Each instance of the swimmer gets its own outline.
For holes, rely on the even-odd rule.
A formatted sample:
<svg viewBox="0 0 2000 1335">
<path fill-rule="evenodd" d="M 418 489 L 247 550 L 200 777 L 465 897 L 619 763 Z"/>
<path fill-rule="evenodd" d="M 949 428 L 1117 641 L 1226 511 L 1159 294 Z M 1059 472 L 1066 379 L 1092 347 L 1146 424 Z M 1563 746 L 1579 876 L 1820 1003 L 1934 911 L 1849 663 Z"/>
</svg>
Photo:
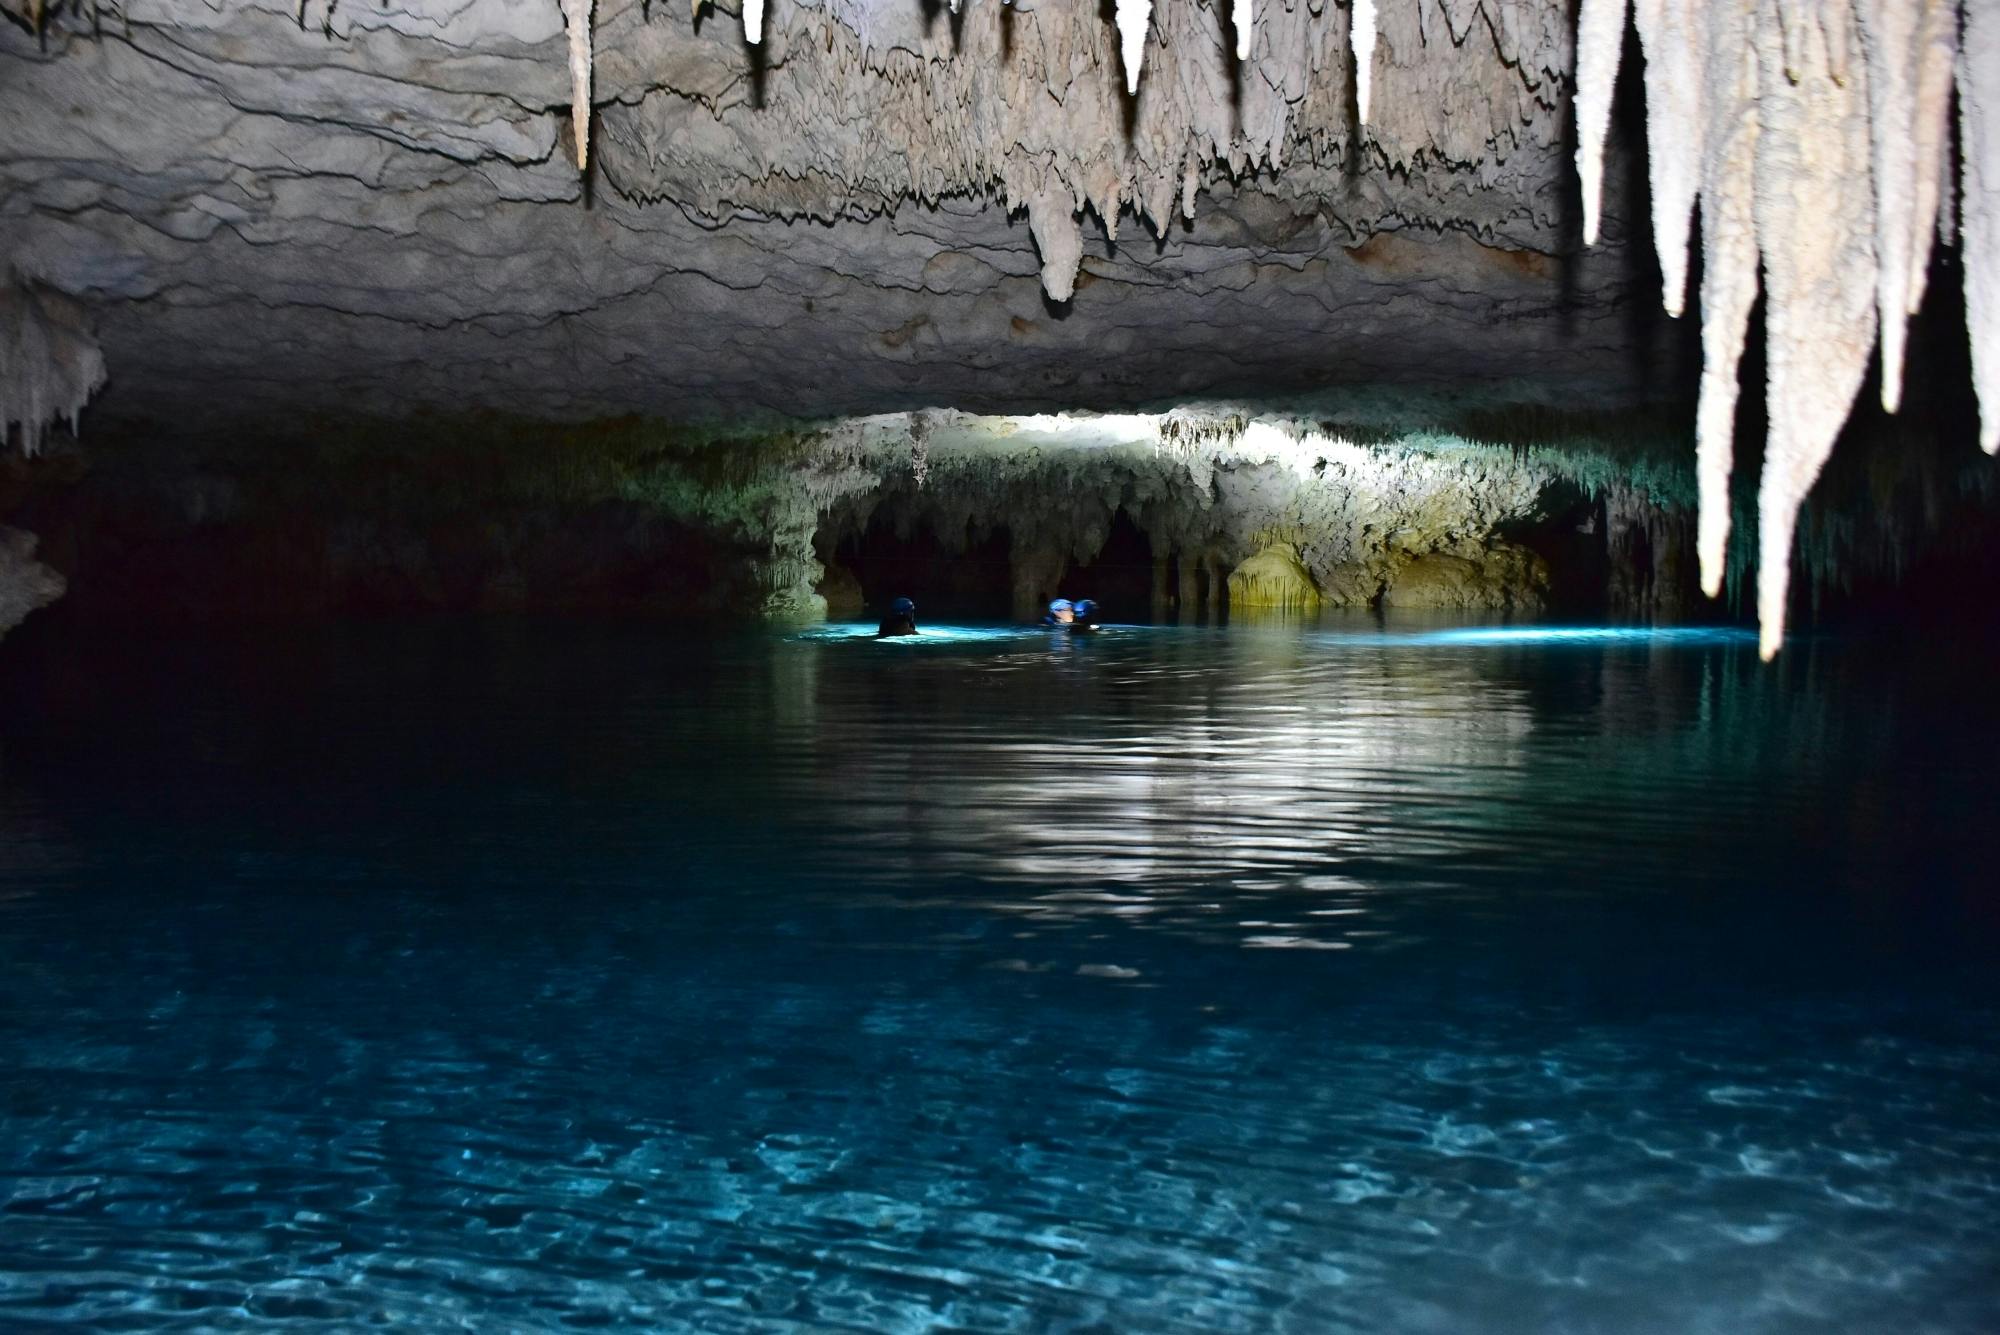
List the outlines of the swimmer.
<svg viewBox="0 0 2000 1335">
<path fill-rule="evenodd" d="M 880 623 L 876 638 L 918 635 L 915 616 L 916 606 L 909 597 L 898 597 L 891 605 L 888 613 Z"/>
<path fill-rule="evenodd" d="M 1048 613 L 1043 619 L 1042 625 L 1053 628 L 1069 628 L 1075 621 L 1073 604 L 1067 599 L 1057 598 L 1050 603 Z"/>
<path fill-rule="evenodd" d="M 1092 599 L 1079 599 L 1074 602 L 1072 608 L 1073 618 L 1072 629 L 1087 631 L 1097 629 L 1097 605 Z"/>
</svg>

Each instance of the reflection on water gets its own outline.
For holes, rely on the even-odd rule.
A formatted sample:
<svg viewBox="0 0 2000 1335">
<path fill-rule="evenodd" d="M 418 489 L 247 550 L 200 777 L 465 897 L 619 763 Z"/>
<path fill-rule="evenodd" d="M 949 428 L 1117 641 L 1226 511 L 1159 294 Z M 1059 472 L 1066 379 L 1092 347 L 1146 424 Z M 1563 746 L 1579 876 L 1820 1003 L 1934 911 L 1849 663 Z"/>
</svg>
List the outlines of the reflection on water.
<svg viewBox="0 0 2000 1335">
<path fill-rule="evenodd" d="M 1769 669 L 1738 634 L 1327 622 L 1112 629 L 1095 636 L 956 626 L 884 643 L 847 628 L 733 640 L 573 627 L 373 628 L 280 642 L 179 641 L 134 656 L 29 644 L 0 688 L 0 1325 L 76 1321 L 136 1328 L 425 1328 L 1638 1331 L 1987 1330 L 2000 1323 L 2000 1075 L 1993 1056 L 1992 705 L 1837 643 L 1800 643 Z"/>
</svg>

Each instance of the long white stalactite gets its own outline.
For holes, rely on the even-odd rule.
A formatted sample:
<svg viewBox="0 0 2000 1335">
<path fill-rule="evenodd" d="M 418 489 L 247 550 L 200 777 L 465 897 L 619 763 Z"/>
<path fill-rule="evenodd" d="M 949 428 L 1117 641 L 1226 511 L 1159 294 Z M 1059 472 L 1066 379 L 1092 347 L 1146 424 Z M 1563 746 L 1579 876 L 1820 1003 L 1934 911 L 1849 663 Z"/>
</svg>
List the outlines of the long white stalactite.
<svg viewBox="0 0 2000 1335">
<path fill-rule="evenodd" d="M 568 63 L 571 85 L 571 111 L 578 169 L 582 173 L 587 167 L 593 60 L 591 26 L 594 0 L 560 0 L 567 29 Z"/>
<path fill-rule="evenodd" d="M 1611 102 L 1622 52 L 1628 0 L 1584 0 L 1578 19 L 1576 88 L 1574 95 L 1574 115 L 1577 140 L 1576 165 L 1581 183 L 1584 243 L 1592 246 L 1600 237 L 1603 155 L 1609 129 Z"/>
<path fill-rule="evenodd" d="M 1868 64 L 1872 153 L 1876 179 L 1874 210 L 1879 259 L 1876 290 L 1881 342 L 1881 403 L 1891 413 L 1900 405 L 1907 317 L 1916 314 L 1925 290 L 1932 234 L 1936 231 L 1944 172 L 1956 32 L 1954 0 L 1861 0 Z"/>
<path fill-rule="evenodd" d="M 1695 208 L 1701 208 L 1703 365 L 1696 431 L 1701 510 L 1697 544 L 1704 590 L 1719 593 L 1726 569 L 1738 372 L 1759 287 L 1766 297 L 1768 435 L 1758 493 L 1758 603 L 1763 655 L 1774 655 L 1783 639 L 1791 553 L 1799 511 L 1850 412 L 1873 353 L 1880 348 L 1880 401 L 1892 412 L 1901 404 L 1908 321 L 1924 297 L 1934 236 L 1958 231 L 1964 262 L 1967 316 L 1984 449 L 2000 450 L 2000 82 L 2000 0 L 1583 0 L 1577 20 L 1574 109 L 1585 243 L 1600 239 L 1604 157 L 1628 17 L 1643 41 L 1653 224 L 1668 314 L 1685 310 Z M 1079 257 L 1071 202 L 1048 188 L 1027 203 L 1051 298 L 1070 295 Z M 588 166 L 594 0 L 558 0 L 566 23 L 577 165 Z M 1349 45 L 1359 121 L 1370 124 L 1379 0 L 1350 0 Z M 1136 95 L 1154 14 L 1153 0 L 1116 0 L 1114 14 L 1127 94 Z M 1254 37 L 1254 0 L 1230 0 L 1237 59 L 1249 60 Z M 1954 87 L 1960 105 L 1961 199 L 1953 210 L 1948 114 Z M 742 0 L 744 35 L 753 44 L 763 39 L 764 0 Z"/>
<path fill-rule="evenodd" d="M 1782 643 L 1797 515 L 1848 416 L 1878 345 L 1883 406 L 1893 412 L 1901 403 L 1907 322 L 1922 302 L 1934 236 L 1951 230 L 1948 112 L 1955 79 L 1961 112 L 1962 241 L 1968 321 L 1986 450 L 2000 446 L 2000 137 L 1994 127 L 2000 69 L 2000 0 L 1964 0 L 1962 33 L 1957 0 L 1584 0 L 1578 21 L 1576 123 L 1586 242 L 1598 239 L 1605 143 L 1628 11 L 1643 42 L 1653 220 L 1668 313 L 1683 311 L 1693 209 L 1701 207 L 1703 368 L 1697 419 L 1698 549 L 1704 591 L 1721 592 L 1730 528 L 1730 480 L 1738 371 L 1760 277 L 1766 302 L 1768 436 L 1758 494 L 1760 652 L 1769 659 Z"/>
<path fill-rule="evenodd" d="M 1759 60 L 1761 121 L 1755 164 L 1754 215 L 1765 274 L 1768 429 L 1758 495 L 1759 552 L 1757 599 L 1761 655 L 1772 658 L 1783 640 L 1792 550 L 1798 511 L 1831 450 L 1864 378 L 1877 331 L 1872 279 L 1878 260 L 1873 236 L 1866 73 L 1852 14 L 1844 0 L 1829 0 L 1787 25 L 1774 0 L 1764 0 L 1753 38 Z"/>
<path fill-rule="evenodd" d="M 1962 163 L 1959 230 L 1965 267 L 1965 291 L 1974 377 L 1982 410 L 1981 445 L 1989 454 L 2000 452 L 2000 0 L 1966 0 L 1957 75 Z"/>
<path fill-rule="evenodd" d="M 1152 7 L 1151 0 L 1115 0 L 1115 20 L 1120 38 L 1120 46 L 1128 95 L 1136 95 L 1150 23 Z"/>
<path fill-rule="evenodd" d="M 1371 119 L 1372 76 L 1377 30 L 1374 0 L 1352 0 L 1350 20 L 1350 45 L 1353 62 L 1353 75 L 1359 124 L 1367 125 Z"/>
<path fill-rule="evenodd" d="M 1756 96 L 1758 75 L 1756 53 L 1749 40 L 1749 15 L 1738 9 L 1703 32 L 1700 94 L 1714 121 L 1713 131 L 1704 136 L 1699 164 L 1704 264 L 1701 291 L 1703 366 L 1697 407 L 1698 555 L 1702 588 L 1711 598 L 1722 593 L 1731 520 L 1730 481 L 1733 465 L 1733 430 L 1739 392 L 1738 370 L 1758 289 L 1758 250 L 1753 208 L 1754 167 L 1761 124 Z"/>
</svg>

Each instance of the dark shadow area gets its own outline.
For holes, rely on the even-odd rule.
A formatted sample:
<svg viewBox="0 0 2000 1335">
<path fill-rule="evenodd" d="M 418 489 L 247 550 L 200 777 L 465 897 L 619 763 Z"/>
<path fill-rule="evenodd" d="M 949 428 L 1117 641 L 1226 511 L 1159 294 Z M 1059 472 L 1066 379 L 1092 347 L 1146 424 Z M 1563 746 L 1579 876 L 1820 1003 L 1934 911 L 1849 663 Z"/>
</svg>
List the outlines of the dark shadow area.
<svg viewBox="0 0 2000 1335">
<path fill-rule="evenodd" d="M 963 542 L 948 544 L 926 523 L 903 521 L 879 508 L 862 532 L 841 537 L 822 558 L 829 564 L 845 568 L 858 580 L 867 612 L 876 615 L 896 597 L 909 596 L 917 602 L 920 622 L 944 618 L 998 619 L 1007 617 L 1010 610 L 1010 532 L 1004 525 L 980 535 L 967 534 Z"/>
<path fill-rule="evenodd" d="M 765 42 L 751 43 L 739 34 L 749 66 L 751 79 L 751 107 L 761 110 L 765 105 L 768 72 Z"/>
<path fill-rule="evenodd" d="M 1100 606 L 1101 619 L 1119 621 L 1144 620 L 1151 607 L 1154 552 L 1151 543 L 1123 508 L 1116 512 L 1106 542 L 1093 561 L 1072 568 L 1062 579 L 1063 597 L 1094 599 Z"/>
<path fill-rule="evenodd" d="M 1544 514 L 1534 522 L 1503 530 L 1504 536 L 1540 556 L 1549 569 L 1548 610 L 1555 615 L 1586 620 L 1604 614 L 1609 565 L 1603 533 L 1604 508 L 1601 502 L 1571 482 L 1553 485 L 1543 498 Z"/>
</svg>

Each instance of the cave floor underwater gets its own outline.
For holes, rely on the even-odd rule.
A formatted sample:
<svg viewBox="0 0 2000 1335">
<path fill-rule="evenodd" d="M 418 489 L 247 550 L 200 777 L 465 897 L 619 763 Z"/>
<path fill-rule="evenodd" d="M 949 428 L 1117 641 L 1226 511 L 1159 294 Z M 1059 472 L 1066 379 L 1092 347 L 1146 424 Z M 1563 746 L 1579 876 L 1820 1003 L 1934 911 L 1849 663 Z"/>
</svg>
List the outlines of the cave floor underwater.
<svg viewBox="0 0 2000 1335">
<path fill-rule="evenodd" d="M 146 645 L 21 632 L 0 669 L 0 1326 L 117 1329 L 1287 1331 L 1989 1331 L 2000 1327 L 2000 1002 L 1993 889 L 1996 704 L 1976 666 L 1805 634 L 1768 667 L 1742 631 L 1533 631 L 1329 616 L 1313 622 L 1112 628 L 1093 638 L 968 625 L 883 644 L 838 627 L 696 635 L 664 627 L 492 620 L 159 635 Z"/>
</svg>

